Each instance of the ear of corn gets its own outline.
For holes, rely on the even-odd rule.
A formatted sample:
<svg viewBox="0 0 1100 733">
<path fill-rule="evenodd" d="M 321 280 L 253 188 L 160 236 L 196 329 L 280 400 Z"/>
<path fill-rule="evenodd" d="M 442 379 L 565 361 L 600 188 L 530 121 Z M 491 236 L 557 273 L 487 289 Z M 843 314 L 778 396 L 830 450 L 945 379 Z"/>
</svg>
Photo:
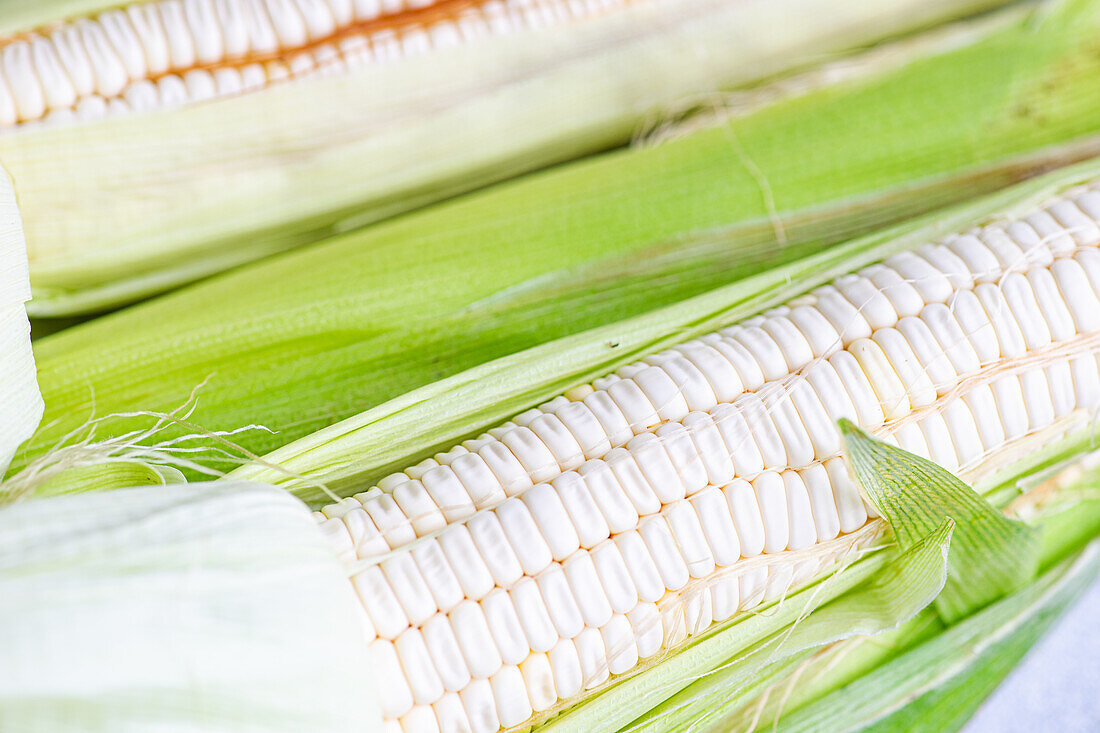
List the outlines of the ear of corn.
<svg viewBox="0 0 1100 733">
<path fill-rule="evenodd" d="M 346 579 L 302 507 L 279 491 L 230 482 L 34 500 L 0 510 L 5 540 L 0 552 L 1 615 L 22 621 L 18 643 L 0 645 L 3 669 L 19 671 L 15 695 L 0 695 L 0 721 L 18 728 L 27 721 L 59 731 L 85 719 L 72 714 L 94 712 L 103 730 L 141 730 L 146 721 L 170 722 L 175 730 L 207 730 L 214 725 L 289 731 L 306 724 L 313 730 L 433 730 L 449 722 L 478 721 L 471 729 L 484 729 L 486 718 L 473 718 L 479 698 L 469 694 L 425 717 L 422 707 L 396 723 L 382 724 L 373 703 L 389 704 L 388 666 L 369 650 Z M 729 730 L 730 701 L 743 703 L 762 686 L 786 684 L 776 669 L 795 675 L 833 650 L 907 643 L 884 663 L 807 677 L 824 695 L 809 704 L 796 696 L 790 706 L 781 705 L 781 730 L 818 730 L 825 719 L 841 730 L 892 720 L 902 700 L 952 694 L 976 701 L 976 687 L 961 687 L 960 675 L 988 686 L 990 656 L 1012 654 L 1094 577 L 1098 567 L 1096 549 L 1079 552 L 1100 522 L 1100 501 L 1086 499 L 1095 488 L 1095 474 L 1077 472 L 1067 486 L 1059 483 L 1039 492 L 1045 509 L 1031 519 L 1056 540 L 1042 545 L 1043 576 L 1028 587 L 954 625 L 929 633 L 929 609 L 882 639 L 864 640 L 903 621 L 930 602 L 944 582 L 947 558 L 961 533 L 984 534 L 983 523 L 970 517 L 956 526 L 949 520 L 906 551 L 874 551 L 842 562 L 838 573 L 813 585 L 795 579 L 780 601 L 764 601 L 765 614 L 740 614 L 626 676 L 585 695 L 585 703 L 539 723 L 539 730 L 591 730 L 594 720 L 607 729 L 670 730 L 682 719 L 702 729 Z M 890 529 L 918 527 L 924 505 L 909 489 L 928 497 L 930 488 L 901 478 L 915 465 L 900 455 L 889 464 L 903 490 L 897 506 L 909 512 Z M 186 707 L 156 687 L 184 664 L 215 685 L 191 687 Z M 72 665 L 74 647 L 87 664 L 112 670 L 92 691 L 74 682 L 91 673 Z M 1046 469 L 1029 461 L 1000 475 L 1000 480 L 1023 482 Z M 957 491 L 932 492 L 946 513 L 960 509 Z M 210 621 L 198 628 L 173 622 L 181 607 Z M 928 708 L 924 721 L 945 719 L 954 709 Z M 1064 443 L 1044 450 L 1044 461 L 1057 460 Z M 700 701 L 698 686 L 711 684 L 713 701 Z M 707 702 L 697 718 L 684 702 Z M 759 719 L 751 703 L 740 720 Z M 685 695 L 668 696 L 697 678 Z M 186 584 L 164 573 L 187 572 Z M 25 634 L 27 617 L 41 633 Z M 539 667 L 528 662 L 522 673 L 533 674 Z M 229 571 L 234 582 L 215 581 Z M 846 682 L 841 696 L 829 693 Z"/>
<path fill-rule="evenodd" d="M 561 712 L 564 729 L 590 730 L 594 721 L 625 723 L 652 708 L 658 693 L 672 695 L 733 652 L 726 637 L 710 636 L 713 626 L 805 584 L 829 564 L 874 544 L 882 525 L 843 468 L 835 419 L 845 417 L 908 451 L 970 478 L 1012 465 L 1019 450 L 1047 445 L 1087 424 L 1100 406 L 1100 164 L 1094 161 L 943 216 L 934 225 L 876 236 L 801 262 L 786 287 L 775 272 L 645 318 L 626 348 L 650 354 L 412 467 L 379 480 L 375 487 L 322 509 L 319 520 L 348 567 L 373 627 L 372 653 L 391 684 L 382 702 L 388 719 L 452 715 L 448 694 L 456 694 L 483 730 L 521 726 Z M 950 581 L 936 605 L 949 623 L 1028 581 L 1036 565 L 1029 532 L 994 513 L 963 485 L 921 459 L 905 463 L 854 435 L 853 466 L 892 525 L 902 550 L 922 547 L 913 561 L 933 590 L 883 606 L 897 624 L 940 590 L 933 563 L 952 529 L 945 516 L 961 522 Z M 359 449 L 386 443 L 384 420 L 371 413 L 267 457 L 267 466 L 239 470 L 239 476 L 270 478 L 309 494 L 309 476 L 345 481 L 363 469 Z M 804 622 L 788 634 L 791 654 L 837 639 Z M 647 663 L 695 638 L 701 637 L 678 662 Z M 550 363 L 584 369 L 583 347 Z M 843 606 L 832 608 L 850 634 L 860 630 Z M 696 715 L 673 698 L 669 710 L 689 721 Z M 759 314 L 731 326 L 745 309 Z M 910 578 L 902 587 L 925 588 Z"/>
<path fill-rule="evenodd" d="M 26 246 L 21 227 L 19 214 L 9 180 L 0 172 L 0 479 L 2 479 L 18 446 L 33 433 L 43 412 L 43 404 L 35 377 L 35 365 L 30 342 L 30 328 L 24 304 L 31 297 L 27 266 Z"/>
<path fill-rule="evenodd" d="M 855 6 L 835 0 L 726 1 L 648 0 L 604 4 L 491 2 L 386 11 L 377 18 L 350 17 L 313 2 L 305 14 L 292 3 L 179 3 L 148 0 L 106 13 L 118 3 L 30 3 L 4 20 L 9 33 L 30 34 L 7 45 L 9 86 L 1 87 L 13 120 L 31 120 L 0 140 L 0 162 L 16 181 L 33 263 L 34 313 L 55 315 L 103 309 L 527 170 L 624 142 L 644 116 L 698 94 L 743 85 L 884 37 L 996 4 L 996 0 L 871 2 Z M 67 68 L 78 88 L 56 103 L 27 68 L 43 66 L 39 55 L 54 47 L 62 62 L 86 48 L 91 64 Z M 268 26 L 271 48 L 252 35 L 234 50 L 228 13 L 232 9 Z M 460 16 L 473 14 L 473 36 L 457 31 Z M 167 46 L 163 63 L 155 59 L 152 38 Z M 91 19 L 68 21 L 70 13 L 94 15 Z"/>
<path fill-rule="evenodd" d="M 1038 19 L 979 34 L 962 48 L 782 102 L 656 147 L 617 153 L 519 181 L 247 269 L 39 342 L 36 348 L 49 409 L 44 428 L 16 462 L 22 467 L 90 418 L 139 410 L 172 411 L 200 387 L 194 421 L 211 430 L 233 430 L 256 423 L 271 429 L 234 435 L 242 446 L 259 454 L 392 398 L 483 363 L 601 324 L 644 313 L 883 225 L 1088 154 L 1096 144 L 1096 60 L 1083 40 L 1096 20 L 1095 3 L 1067 3 Z M 581 376 L 577 371 L 522 397 L 517 406 L 550 396 Z M 464 432 L 508 415 L 469 413 Z M 594 377 L 625 348 L 586 362 Z M 102 429 L 116 434 L 133 429 L 135 419 L 101 423 Z M 1007 57 L 1021 64 L 1010 82 L 996 71 Z M 763 173 L 776 205 L 771 209 L 749 161 Z M 616 343 L 625 326 L 607 332 L 606 342 Z M 451 431 L 435 437 L 452 441 L 464 434 Z M 777 230 L 786 234 L 786 246 L 777 247 Z M 290 288 L 270 288 L 270 282 L 294 283 Z"/>
<path fill-rule="evenodd" d="M 371 675 L 362 638 L 361 613 L 344 573 L 303 505 L 284 492 L 267 487 L 227 483 L 139 489 L 13 504 L 0 510 L 0 728 L 12 731 L 271 731 L 379 731 L 382 722 L 370 691 L 380 683 Z"/>
</svg>

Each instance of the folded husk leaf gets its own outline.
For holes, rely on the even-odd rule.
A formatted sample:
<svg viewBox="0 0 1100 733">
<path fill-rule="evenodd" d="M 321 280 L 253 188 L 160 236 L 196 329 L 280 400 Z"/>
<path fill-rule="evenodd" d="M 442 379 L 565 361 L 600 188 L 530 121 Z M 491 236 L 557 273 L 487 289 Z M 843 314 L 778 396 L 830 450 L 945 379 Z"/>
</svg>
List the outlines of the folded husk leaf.
<svg viewBox="0 0 1100 733">
<path fill-rule="evenodd" d="M 855 5 L 843 0 L 645 0 L 579 22 L 516 32 L 327 77 L 277 84 L 259 92 L 169 110 L 111 117 L 94 123 L 30 128 L 0 137 L 0 160 L 14 179 L 27 231 L 34 293 L 33 315 L 65 315 L 113 306 L 513 175 L 625 142 L 643 119 L 696 95 L 748 84 L 882 38 L 995 5 L 1004 0 L 873 0 Z M 0 27 L 15 33 L 116 2 L 18 3 Z"/>
<path fill-rule="evenodd" d="M 1073 2 L 974 35 L 959 47 L 777 102 L 740 117 L 651 147 L 609 154 L 516 181 L 265 262 L 40 340 L 35 347 L 48 409 L 45 426 L 16 462 L 23 466 L 91 418 L 140 410 L 170 412 L 197 393 L 193 423 L 216 432 L 258 423 L 272 430 L 237 434 L 233 439 L 251 452 L 263 453 L 366 409 L 409 414 L 402 430 L 369 442 L 372 451 L 392 447 L 389 455 L 364 455 L 369 471 L 473 431 L 631 356 L 656 341 L 652 327 L 642 339 L 630 317 L 685 299 L 921 212 L 995 188 L 1100 150 L 1100 58 L 1091 51 L 1100 2 Z M 679 319 L 664 314 L 650 321 L 678 340 L 709 311 L 690 306 Z M 463 384 L 461 425 L 424 397 L 456 389 Z M 586 335 L 583 356 L 566 342 L 525 351 L 615 321 Z M 765 280 L 772 285 L 814 270 L 792 265 Z M 101 430 L 117 434 L 134 428 L 134 418 L 100 423 Z M 504 372 L 491 360 L 521 354 Z M 722 297 L 747 298 L 746 289 Z M 213 456 L 208 465 L 231 467 Z"/>
<path fill-rule="evenodd" d="M 1005 594 L 1021 587 L 1032 579 L 1037 569 L 1039 549 L 1036 533 L 1022 522 L 1005 517 L 959 479 L 933 462 L 873 438 L 848 420 L 839 421 L 848 464 L 863 493 L 893 527 L 900 546 L 904 549 L 922 541 L 945 517 L 958 521 L 963 527 L 953 541 L 947 583 L 936 599 L 936 608 L 945 622 L 952 623 Z"/>
<path fill-rule="evenodd" d="M 825 726 L 832 731 L 910 731 L 916 728 L 941 731 L 958 730 L 1058 616 L 1100 575 L 1100 545 L 1094 542 L 1075 556 L 1054 566 L 1031 584 L 911 648 L 901 650 L 877 668 L 810 705 L 780 716 L 761 714 L 758 727 L 745 726 L 745 719 L 724 722 L 728 729 L 767 731 L 816 731 Z M 804 672 L 802 679 L 813 680 L 812 672 Z"/>
</svg>

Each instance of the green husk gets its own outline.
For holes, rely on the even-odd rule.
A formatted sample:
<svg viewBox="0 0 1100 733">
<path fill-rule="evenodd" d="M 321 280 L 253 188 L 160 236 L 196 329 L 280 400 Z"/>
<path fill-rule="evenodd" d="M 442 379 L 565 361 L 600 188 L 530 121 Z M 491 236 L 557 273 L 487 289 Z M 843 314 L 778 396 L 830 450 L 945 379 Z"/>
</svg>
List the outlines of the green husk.
<svg viewBox="0 0 1100 733">
<path fill-rule="evenodd" d="M 48 411 L 43 427 L 16 461 L 22 467 L 91 417 L 140 410 L 169 412 L 203 383 L 193 421 L 214 432 L 258 423 L 272 430 L 234 436 L 243 448 L 260 454 L 369 408 L 409 415 L 401 431 L 365 444 L 389 454 L 367 457 L 368 473 L 467 433 L 629 357 L 656 340 L 629 319 L 772 267 L 787 266 L 753 285 L 775 286 L 813 270 L 791 264 L 836 242 L 1096 152 L 1100 102 L 1100 58 L 1092 52 L 1100 2 L 1076 0 L 983 33 L 961 47 L 779 102 L 732 121 L 648 148 L 619 152 L 533 176 L 263 263 L 44 339 L 35 344 Z M 662 314 L 649 322 L 677 340 L 718 309 L 751 298 L 745 288 L 719 307 L 715 300 Z M 419 420 L 409 411 L 429 394 L 457 393 L 451 379 L 466 382 L 461 423 L 426 403 Z M 542 351 L 536 347 L 587 330 L 583 355 L 568 339 Z M 134 429 L 133 418 L 102 424 L 113 433 Z M 471 381 L 484 376 L 508 377 L 504 384 Z M 492 360 L 521 354 L 509 367 Z M 206 465 L 229 467 L 218 455 Z"/>
<path fill-rule="evenodd" d="M 1028 586 L 886 662 L 880 667 L 805 708 L 783 717 L 774 728 L 769 720 L 757 730 L 796 731 L 821 731 L 823 725 L 834 731 L 911 731 L 918 725 L 923 729 L 945 731 L 958 729 L 1026 651 L 1100 572 L 1100 545 L 1094 543 L 1074 557 L 1053 567 Z"/>
<path fill-rule="evenodd" d="M 974 625 L 980 628 L 980 638 L 993 636 L 989 630 L 992 625 L 1000 622 L 996 636 L 976 649 L 968 648 L 969 653 L 978 657 L 963 671 L 946 681 L 940 681 L 935 688 L 883 719 L 863 729 L 871 731 L 912 731 L 916 725 L 928 725 L 944 731 L 957 730 L 966 722 L 1034 644 L 1041 638 L 1063 612 L 1067 610 L 1097 577 L 1100 565 L 1097 561 L 1098 546 L 1094 544 L 1075 561 L 1051 571 L 1039 583 L 1038 593 L 1027 593 L 1034 601 L 1021 609 L 1022 603 L 1013 603 L 1014 608 L 997 607 L 1000 613 L 984 612 Z M 933 652 L 950 652 L 958 654 L 961 634 L 945 634 Z M 909 666 L 927 661 L 909 658 Z M 1017 616 L 1000 621 L 1015 611 Z"/>
<path fill-rule="evenodd" d="M 275 85 L 260 92 L 144 114 L 111 117 L 90 124 L 33 127 L 0 138 L 0 162 L 15 180 L 30 246 L 35 315 L 68 315 L 117 305 L 511 176 L 626 142 L 642 120 L 694 96 L 748 84 L 877 40 L 995 5 L 1004 0 L 873 0 L 853 6 L 843 0 L 646 0 L 575 23 L 507 34 L 340 74 Z M 11 33 L 118 4 L 108 0 L 53 3 L 6 2 L 0 27 Z M 785 23 L 783 18 L 805 14 L 814 23 Z"/>
<path fill-rule="evenodd" d="M 1022 522 L 1007 518 L 956 477 L 933 462 L 875 439 L 844 418 L 840 424 L 849 466 L 862 490 L 894 529 L 900 546 L 905 549 L 919 542 L 946 517 L 958 521 L 963 527 L 953 540 L 949 575 L 946 585 L 935 601 L 938 612 L 947 623 L 953 623 L 994 600 L 1027 584 L 1035 574 L 1039 558 L 1038 539 L 1035 532 Z"/>
<path fill-rule="evenodd" d="M 58 494 L 77 493 L 82 486 L 94 485 L 99 490 L 109 490 L 128 487 L 163 485 L 183 482 L 182 474 L 168 466 L 158 466 L 136 461 L 114 461 L 68 469 L 43 483 L 45 494 Z M 8 487 L 0 485 L 0 505 L 9 499 L 5 491 Z"/>
</svg>

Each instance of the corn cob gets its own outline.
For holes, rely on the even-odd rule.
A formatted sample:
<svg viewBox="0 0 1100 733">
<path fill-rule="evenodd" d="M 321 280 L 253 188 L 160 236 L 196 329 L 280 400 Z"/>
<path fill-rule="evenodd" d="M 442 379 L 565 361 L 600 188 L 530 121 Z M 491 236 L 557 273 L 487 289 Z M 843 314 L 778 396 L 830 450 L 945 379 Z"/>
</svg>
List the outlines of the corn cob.
<svg viewBox="0 0 1100 733">
<path fill-rule="evenodd" d="M 524 0 L 376 2 L 337 0 L 150 0 L 139 2 L 20 3 L 0 24 L 0 126 L 15 132 L 0 137 L 0 162 L 14 179 L 29 237 L 36 315 L 63 315 L 103 309 L 530 169 L 626 141 L 644 116 L 692 96 L 760 80 L 817 57 L 996 4 L 998 0 L 878 2 L 853 9 L 835 0 L 725 2 L 721 0 Z M 796 12 L 816 19 L 812 24 L 778 23 Z M 772 27 L 765 44 L 749 28 Z"/>
<path fill-rule="evenodd" d="M 373 662 L 385 685 L 380 698 L 386 718 L 408 730 L 511 728 L 558 709 L 718 622 L 802 583 L 842 553 L 875 538 L 879 526 L 843 467 L 834 420 L 846 417 L 905 449 L 963 474 L 1004 464 L 1023 448 L 1051 441 L 1100 404 L 1100 184 L 1068 192 L 1019 219 L 1006 220 L 905 251 L 729 328 L 663 351 L 520 415 L 500 427 L 381 481 L 372 489 L 322 509 L 317 518 L 350 571 L 366 613 Z"/>
<path fill-rule="evenodd" d="M 959 199 L 997 189 L 1047 169 L 1097 152 L 1097 58 L 1074 40 L 1097 22 L 1097 2 L 1059 4 L 1041 23 L 1014 21 L 967 37 L 960 48 L 836 86 L 812 91 L 657 146 L 608 154 L 470 196 L 247 268 L 37 342 L 40 378 L 48 407 L 42 428 L 12 465 L 18 470 L 90 418 L 140 410 L 173 411 L 199 388 L 194 421 L 211 430 L 234 430 L 256 423 L 271 430 L 236 434 L 237 443 L 260 454 L 444 377 L 585 329 L 645 313 Z M 766 176 L 777 210 L 770 212 L 734 140 Z M 523 405 L 545 400 L 572 382 L 613 368 L 603 363 L 527 399 Z M 100 434 L 119 434 L 146 426 L 133 418 L 100 422 Z M 1011 77 L 1001 71 L 1004 58 L 1020 59 L 1025 68 Z M 471 430 L 503 420 L 516 408 L 504 408 Z M 225 471 L 230 465 L 212 455 L 195 458 Z M 777 246 L 777 221 L 781 223 L 786 246 Z M 270 288 L 270 282 L 293 282 L 293 288 Z M 900 98 L 910 115 L 896 114 Z"/>
<path fill-rule="evenodd" d="M 108 10 L 87 18 L 63 21 L 45 30 L 8 39 L 2 51 L 3 83 L 0 88 L 0 127 L 14 127 L 40 121 L 51 124 L 174 107 L 252 92 L 291 79 L 343 72 L 523 30 L 579 22 L 617 9 L 628 0 L 585 0 L 573 3 L 499 1 L 454 3 L 428 0 L 353 3 L 349 0 L 295 0 L 263 2 L 196 0 L 150 0 Z"/>
<path fill-rule="evenodd" d="M 1098 292 L 1100 185 L 1093 182 L 1022 216 L 902 252 L 729 329 L 677 346 L 566 395 L 420 467 L 323 511 L 312 538 L 293 502 L 270 493 L 212 506 L 192 488 L 28 503 L 0 517 L 19 530 L 0 544 L 0 582 L 16 584 L 16 592 L 0 594 L 0 614 L 37 609 L 56 586 L 37 575 L 68 571 L 59 558 L 91 558 L 90 590 L 108 567 L 131 574 L 151 560 L 154 583 L 139 575 L 132 587 L 155 595 L 163 591 L 164 529 L 180 546 L 186 588 L 218 629 L 227 629 L 223 555 L 259 585 L 248 589 L 248 617 L 264 624 L 308 626 L 311 609 L 325 629 L 323 645 L 300 633 L 247 633 L 237 640 L 245 661 L 265 652 L 279 678 L 289 648 L 324 667 L 325 655 L 335 654 L 349 674 L 327 692 L 325 731 L 354 719 L 361 730 L 495 729 L 533 724 L 657 662 L 739 613 L 800 587 L 838 557 L 875 541 L 884 527 L 853 487 L 826 426 L 837 415 L 853 417 L 889 440 L 932 456 L 928 418 L 943 413 L 957 471 L 970 475 L 1012 462 L 1011 452 L 1052 442 L 1098 405 Z M 73 592 L 56 612 L 42 616 L 32 644 L 0 645 L 7 658 L 38 660 L 3 689 L 25 690 L 32 702 L 0 700 L 0 721 L 41 721 L 43 692 L 95 710 L 116 729 L 162 711 L 182 715 L 170 695 L 132 706 L 69 684 L 50 640 L 96 595 Z M 907 340 L 919 378 L 910 380 L 886 334 L 896 330 Z M 950 416 L 960 403 L 979 437 L 972 455 Z M 110 681 L 111 690 L 138 690 L 148 671 L 128 668 Z M 119 606 L 113 599 L 82 628 L 117 628 Z M 220 698 L 273 705 L 269 688 L 259 699 L 245 685 Z M 208 671 L 185 684 L 188 698 L 210 695 Z M 301 714 L 308 696 L 276 697 L 285 715 Z M 588 408 L 603 434 L 585 432 L 572 404 Z M 126 644 L 166 660 L 147 633 Z M 1016 380 L 1020 399 L 1004 403 L 995 385 Z M 798 401 L 799 385 L 807 385 L 822 403 L 814 411 Z M 976 421 L 983 415 L 1003 428 L 990 443 Z M 832 389 L 818 391 L 813 374 L 833 369 Z M 1070 391 L 1058 393 L 1057 371 L 1068 362 Z M 320 669 L 310 688 L 326 687 L 335 670 Z M 208 586 L 189 575 L 201 567 L 216 570 Z M 993 385 L 993 403 L 971 400 L 985 385 Z M 343 560 L 357 599 L 331 561 Z M 38 536 L 45 516 L 58 523 L 48 536 Z M 794 359 L 797 330 L 809 351 Z M 203 648 L 182 652 L 189 661 L 205 660 Z M 57 727 L 75 722 L 54 705 Z M 234 711 L 224 708 L 203 713 L 227 721 Z M 1018 433 L 1010 429 L 1012 415 L 1027 416 Z M 904 427 L 916 424 L 922 437 L 914 443 Z M 281 713 L 270 727 L 296 725 Z M 700 356 L 710 347 L 729 364 Z M 388 721 L 371 722 L 373 702 Z M 105 655 L 92 638 L 93 664 Z M 155 678 L 171 681 L 175 663 Z M 255 524 L 257 532 L 237 532 L 240 523 Z M 481 478 L 468 457 L 482 458 Z M 131 545 L 153 554 L 134 557 Z M 177 501 L 185 512 L 164 512 Z"/>
</svg>

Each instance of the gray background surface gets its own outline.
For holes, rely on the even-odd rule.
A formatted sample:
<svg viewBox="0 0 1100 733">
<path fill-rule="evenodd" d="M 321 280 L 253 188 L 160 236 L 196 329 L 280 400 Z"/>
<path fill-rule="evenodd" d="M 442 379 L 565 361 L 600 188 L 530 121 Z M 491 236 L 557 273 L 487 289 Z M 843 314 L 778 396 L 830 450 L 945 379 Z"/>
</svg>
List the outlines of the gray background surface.
<svg viewBox="0 0 1100 733">
<path fill-rule="evenodd" d="M 1097 581 L 1025 657 L 963 729 L 965 733 L 983 733 L 1100 732 L 1100 581 Z"/>
</svg>

